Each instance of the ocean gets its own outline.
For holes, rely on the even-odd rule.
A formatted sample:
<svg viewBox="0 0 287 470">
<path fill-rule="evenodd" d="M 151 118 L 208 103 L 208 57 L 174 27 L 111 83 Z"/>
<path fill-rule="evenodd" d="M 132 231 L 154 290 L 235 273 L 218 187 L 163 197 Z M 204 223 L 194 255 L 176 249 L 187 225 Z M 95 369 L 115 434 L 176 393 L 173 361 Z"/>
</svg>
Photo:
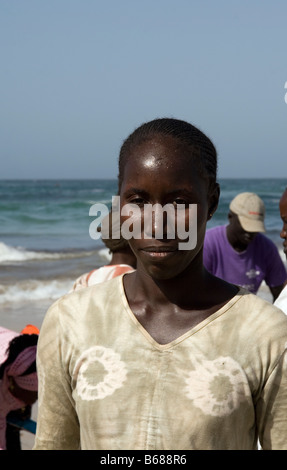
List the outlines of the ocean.
<svg viewBox="0 0 287 470">
<path fill-rule="evenodd" d="M 58 298 L 70 290 L 75 279 L 83 273 L 107 263 L 110 255 L 101 240 L 93 240 L 89 234 L 89 226 L 95 218 L 89 215 L 90 207 L 97 202 L 110 206 L 112 197 L 117 193 L 117 180 L 97 180 L 89 179 L 87 180 L 0 180 L 0 326 L 17 330 L 28 323 L 32 323 L 40 327 L 47 308 Z M 217 225 L 226 224 L 229 204 L 232 198 L 237 194 L 244 191 L 256 192 L 264 201 L 266 208 L 266 234 L 277 246 L 282 258 L 285 262 L 280 236 L 281 224 L 278 203 L 287 184 L 286 179 L 220 179 L 221 195 L 218 210 L 208 224 L 208 228 Z"/>
</svg>

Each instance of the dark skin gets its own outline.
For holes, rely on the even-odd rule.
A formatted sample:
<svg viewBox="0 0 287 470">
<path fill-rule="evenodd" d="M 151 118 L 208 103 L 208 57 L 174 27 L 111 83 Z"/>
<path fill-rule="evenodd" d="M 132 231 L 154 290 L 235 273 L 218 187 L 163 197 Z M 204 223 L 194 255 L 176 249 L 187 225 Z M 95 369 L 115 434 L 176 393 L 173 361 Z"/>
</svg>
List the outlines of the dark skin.
<svg viewBox="0 0 287 470">
<path fill-rule="evenodd" d="M 251 242 L 256 236 L 258 232 L 248 232 L 243 229 L 241 225 L 237 215 L 230 211 L 228 215 L 229 224 L 226 229 L 226 234 L 229 242 L 233 249 L 238 252 L 242 252 L 246 250 L 248 246 Z"/>
<path fill-rule="evenodd" d="M 246 250 L 248 246 L 253 240 L 256 236 L 258 232 L 248 232 L 244 230 L 240 223 L 238 216 L 231 211 L 230 210 L 228 217 L 229 223 L 226 228 L 226 233 L 228 241 L 235 251 L 242 252 Z M 279 295 L 285 285 L 279 285 L 281 286 L 269 287 L 269 288 L 273 298 L 273 303 Z"/>
<path fill-rule="evenodd" d="M 280 212 L 280 216 L 282 220 L 283 224 L 282 229 L 280 233 L 280 237 L 284 240 L 283 245 L 284 252 L 287 259 L 287 190 L 285 190 L 280 200 L 279 206 Z"/>
<path fill-rule="evenodd" d="M 282 229 L 280 233 L 280 237 L 284 240 L 283 245 L 284 255 L 285 253 L 286 259 L 287 257 L 287 190 L 285 190 L 280 200 L 279 206 L 280 212 L 280 216 L 282 220 L 283 224 Z M 287 283 L 287 280 L 284 285 L 284 287 Z"/>
<path fill-rule="evenodd" d="M 136 268 L 136 259 L 133 253 L 130 249 L 129 247 L 126 248 L 112 253 L 112 258 L 109 264 L 109 265 L 126 264 L 133 267 L 134 268 Z"/>
<path fill-rule="evenodd" d="M 214 184 L 210 190 L 207 179 L 202 176 L 192 159 L 190 148 L 170 136 L 158 137 L 140 145 L 127 161 L 120 192 L 121 205 L 132 203 L 143 209 L 143 204 L 174 204 L 186 204 L 186 227 L 188 227 L 188 204 L 197 204 L 197 243 L 194 249 L 178 250 L 179 239 L 171 240 L 163 234 L 163 239 L 131 239 L 130 245 L 137 259 L 137 269 L 134 273 L 124 276 L 124 286 L 129 305 L 137 319 L 156 342 L 160 344 L 168 344 L 209 317 L 228 302 L 238 292 L 238 288 L 213 276 L 206 271 L 203 265 L 202 252 L 207 220 L 216 209 L 219 197 L 219 186 Z"/>
</svg>

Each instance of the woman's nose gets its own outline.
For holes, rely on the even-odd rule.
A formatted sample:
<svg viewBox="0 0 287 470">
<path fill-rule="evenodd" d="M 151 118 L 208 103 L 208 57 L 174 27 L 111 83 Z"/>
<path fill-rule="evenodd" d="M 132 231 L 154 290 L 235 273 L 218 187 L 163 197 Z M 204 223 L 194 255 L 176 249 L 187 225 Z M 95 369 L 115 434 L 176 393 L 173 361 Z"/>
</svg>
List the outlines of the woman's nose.
<svg viewBox="0 0 287 470">
<path fill-rule="evenodd" d="M 169 207 L 169 205 L 163 206 L 159 204 L 151 205 L 145 213 L 144 222 L 144 231 L 145 235 L 149 238 L 163 239 L 168 238 L 175 238 L 174 210 L 173 206 Z"/>
</svg>

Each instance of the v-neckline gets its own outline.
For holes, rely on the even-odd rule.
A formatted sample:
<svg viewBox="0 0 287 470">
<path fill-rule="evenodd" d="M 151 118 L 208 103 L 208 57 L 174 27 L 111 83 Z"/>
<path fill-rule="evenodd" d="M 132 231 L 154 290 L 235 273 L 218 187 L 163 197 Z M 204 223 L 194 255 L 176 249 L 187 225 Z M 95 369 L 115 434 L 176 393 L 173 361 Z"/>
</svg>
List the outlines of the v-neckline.
<svg viewBox="0 0 287 470">
<path fill-rule="evenodd" d="M 125 310 L 132 321 L 137 328 L 149 343 L 150 343 L 158 350 L 164 351 L 165 350 L 171 349 L 188 338 L 207 326 L 210 323 L 229 310 L 233 305 L 239 301 L 245 291 L 240 287 L 237 293 L 223 306 L 193 327 L 191 328 L 181 335 L 174 339 L 170 342 L 164 344 L 158 343 L 148 331 L 144 327 L 139 321 L 133 312 L 128 302 L 124 287 L 123 279 L 126 274 L 121 275 L 123 276 L 119 276 L 119 283 L 121 296 Z"/>
</svg>

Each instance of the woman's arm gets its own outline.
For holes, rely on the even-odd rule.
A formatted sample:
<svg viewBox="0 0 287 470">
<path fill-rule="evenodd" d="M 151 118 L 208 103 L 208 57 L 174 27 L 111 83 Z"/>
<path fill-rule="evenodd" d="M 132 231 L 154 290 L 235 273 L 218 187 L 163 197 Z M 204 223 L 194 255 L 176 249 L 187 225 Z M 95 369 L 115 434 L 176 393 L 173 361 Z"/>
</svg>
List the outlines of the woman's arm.
<svg viewBox="0 0 287 470">
<path fill-rule="evenodd" d="M 69 364 L 65 362 L 69 356 L 69 351 L 66 350 L 64 335 L 62 333 L 63 329 L 60 319 L 60 300 L 49 309 L 44 320 L 39 337 L 37 359 L 37 366 L 39 385 L 38 414 L 36 436 L 34 450 L 77 450 L 80 446 L 80 440 L 79 425 L 72 396 L 71 381 L 69 375 Z"/>
</svg>

